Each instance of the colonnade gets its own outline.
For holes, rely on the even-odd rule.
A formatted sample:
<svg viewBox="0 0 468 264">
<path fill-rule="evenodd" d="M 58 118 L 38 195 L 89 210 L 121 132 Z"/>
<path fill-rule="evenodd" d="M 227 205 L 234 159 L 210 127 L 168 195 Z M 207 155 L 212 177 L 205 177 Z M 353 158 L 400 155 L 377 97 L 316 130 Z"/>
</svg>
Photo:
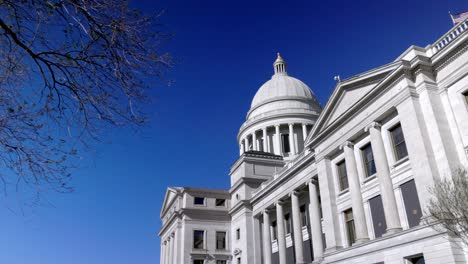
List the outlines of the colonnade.
<svg viewBox="0 0 468 264">
<path fill-rule="evenodd" d="M 299 197 L 302 190 L 294 190 L 287 197 L 280 199 L 268 208 L 264 209 L 260 216 L 255 216 L 263 219 L 262 237 L 263 241 L 256 241 L 263 246 L 263 264 L 272 264 L 272 248 L 271 225 L 271 215 L 274 209 L 276 211 L 277 233 L 277 238 L 279 261 L 280 264 L 287 264 L 286 253 L 286 236 L 284 206 L 288 199 L 291 203 L 292 225 L 292 233 L 296 258 L 295 263 L 305 263 L 305 259 L 303 244 L 303 237 L 301 217 Z M 314 258 L 314 260 L 322 259 L 324 251 L 322 236 L 322 228 L 320 212 L 320 208 L 318 194 L 318 182 L 314 179 L 307 184 L 309 196 L 309 221 Z"/>
<path fill-rule="evenodd" d="M 161 248 L 160 257 L 161 255 L 160 263 L 163 264 L 176 264 L 177 262 L 177 257 L 176 246 L 177 248 L 176 242 L 176 238 L 175 231 L 174 231 L 163 241 L 161 243 Z"/>
<path fill-rule="evenodd" d="M 281 139 L 281 126 L 288 126 L 289 138 L 290 154 L 293 155 L 297 154 L 299 151 L 296 147 L 294 133 L 294 126 L 298 123 L 288 123 L 286 124 L 277 124 L 273 125 L 275 131 L 273 137 L 273 147 L 268 138 L 268 128 L 273 126 L 267 126 L 256 130 L 247 135 L 240 140 L 240 155 L 249 150 L 260 151 L 281 155 L 285 154 L 282 148 Z M 302 132 L 303 140 L 305 140 L 308 134 L 307 127 L 308 123 L 300 123 L 302 127 Z M 261 131 L 261 135 L 260 139 L 264 140 L 262 144 L 257 140 L 257 132 Z"/>
</svg>

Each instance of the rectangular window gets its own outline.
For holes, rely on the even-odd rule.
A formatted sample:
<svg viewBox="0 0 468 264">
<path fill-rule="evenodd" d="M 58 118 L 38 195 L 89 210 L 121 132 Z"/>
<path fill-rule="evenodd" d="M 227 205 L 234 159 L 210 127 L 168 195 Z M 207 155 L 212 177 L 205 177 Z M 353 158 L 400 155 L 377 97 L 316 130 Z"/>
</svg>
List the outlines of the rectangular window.
<svg viewBox="0 0 468 264">
<path fill-rule="evenodd" d="M 406 147 L 405 140 L 402 129 L 401 124 L 399 124 L 389 130 L 392 139 L 394 152 L 395 152 L 395 156 L 397 161 L 402 159 L 408 156 L 407 148 Z"/>
<path fill-rule="evenodd" d="M 307 205 L 303 205 L 301 206 L 300 207 L 301 222 L 301 226 L 307 226 L 308 224 L 308 220 L 306 206 Z"/>
<path fill-rule="evenodd" d="M 194 197 L 194 204 L 197 205 L 204 205 L 205 203 L 205 198 L 203 197 Z"/>
<path fill-rule="evenodd" d="M 286 234 L 290 234 L 291 232 L 291 219 L 289 214 L 285 214 L 284 218 L 285 222 L 285 224 Z"/>
<path fill-rule="evenodd" d="M 236 239 L 239 240 L 240 238 L 240 229 L 239 227 L 236 231 Z"/>
<path fill-rule="evenodd" d="M 227 261 L 225 260 L 218 260 L 217 259 L 216 264 L 227 264 Z"/>
<path fill-rule="evenodd" d="M 339 163 L 337 163 L 337 168 L 339 180 L 339 184 L 340 190 L 341 191 L 348 189 L 349 186 L 348 181 L 346 169 L 346 164 L 345 160 L 344 160 Z"/>
<path fill-rule="evenodd" d="M 283 134 L 281 135 L 282 143 L 283 153 L 289 153 L 290 151 L 289 139 L 289 135 L 287 134 Z"/>
<path fill-rule="evenodd" d="M 463 96 L 465 100 L 465 101 L 468 105 L 468 90 L 464 92 L 463 91 Z"/>
<path fill-rule="evenodd" d="M 373 175 L 376 173 L 376 169 L 373 154 L 372 147 L 370 143 L 366 145 L 361 149 L 364 165 L 366 170 L 366 177 L 368 177 Z"/>
<path fill-rule="evenodd" d="M 193 264 L 204 264 L 204 260 L 193 260 Z"/>
<path fill-rule="evenodd" d="M 239 256 L 237 259 L 237 264 L 241 264 L 241 258 Z"/>
<path fill-rule="evenodd" d="M 277 239 L 277 223 L 278 222 L 274 221 L 271 223 L 272 231 L 272 239 L 275 240 Z"/>
<path fill-rule="evenodd" d="M 226 249 L 226 232 L 216 232 L 216 249 Z"/>
<path fill-rule="evenodd" d="M 410 180 L 400 186 L 402 194 L 409 226 L 409 227 L 413 227 L 419 225 L 422 215 L 421 209 L 418 197 L 417 191 L 414 180 Z"/>
<path fill-rule="evenodd" d="M 382 200 L 380 195 L 377 196 L 370 199 L 369 198 L 369 203 L 371 211 L 371 215 L 373 224 L 374 232 L 376 238 L 381 237 L 385 232 L 387 227 L 386 225 L 385 216 L 383 208 Z"/>
<path fill-rule="evenodd" d="M 216 199 L 216 206 L 220 207 L 224 207 L 225 205 L 226 200 L 224 199 Z"/>
<path fill-rule="evenodd" d="M 348 242 L 349 246 L 350 246 L 355 243 L 356 239 L 355 231 L 355 227 L 353 218 L 353 214 L 352 209 L 347 209 L 349 210 L 344 211 L 344 215 L 346 227 Z"/>
<path fill-rule="evenodd" d="M 202 230 L 194 230 L 193 237 L 194 244 L 193 245 L 194 249 L 203 249 L 204 247 L 204 231 Z"/>
</svg>

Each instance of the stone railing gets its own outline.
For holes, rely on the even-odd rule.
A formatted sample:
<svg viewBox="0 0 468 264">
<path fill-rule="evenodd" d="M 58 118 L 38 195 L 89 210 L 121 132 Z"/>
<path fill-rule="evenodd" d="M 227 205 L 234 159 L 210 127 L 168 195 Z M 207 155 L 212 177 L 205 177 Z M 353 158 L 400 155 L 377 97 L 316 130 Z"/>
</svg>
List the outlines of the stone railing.
<svg viewBox="0 0 468 264">
<path fill-rule="evenodd" d="M 436 54 L 437 53 L 444 48 L 460 35 L 466 31 L 467 31 L 468 27 L 468 19 L 465 19 L 465 20 L 457 24 L 452 30 L 448 32 L 437 41 L 433 44 L 431 50 L 432 50 L 432 54 Z"/>
</svg>

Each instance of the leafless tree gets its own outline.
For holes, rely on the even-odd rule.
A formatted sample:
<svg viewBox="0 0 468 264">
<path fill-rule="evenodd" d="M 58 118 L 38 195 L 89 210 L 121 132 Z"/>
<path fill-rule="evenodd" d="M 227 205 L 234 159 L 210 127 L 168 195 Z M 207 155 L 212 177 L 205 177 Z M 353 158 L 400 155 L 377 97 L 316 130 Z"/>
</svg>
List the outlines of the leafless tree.
<svg viewBox="0 0 468 264">
<path fill-rule="evenodd" d="M 155 83 L 148 84 L 148 80 L 159 80 L 172 64 L 171 56 L 161 51 L 161 44 L 169 38 L 159 23 L 161 14 L 145 15 L 130 6 L 128 0 L 0 0 L 0 160 L 1 164 L 0 179 L 4 186 L 25 186 L 38 193 L 49 191 L 68 192 L 72 190 L 69 186 L 70 172 L 76 165 L 76 155 L 86 141 L 98 139 L 102 129 L 119 126 L 137 126 L 146 121 L 143 107 L 148 101 L 148 89 L 154 87 Z"/>
<path fill-rule="evenodd" d="M 436 181 L 435 185 L 429 190 L 433 196 L 429 202 L 428 211 L 433 221 L 439 222 L 441 225 L 432 225 L 439 231 L 449 231 L 450 234 L 460 239 L 464 244 L 468 246 L 468 171 L 465 169 L 459 169 L 453 173 L 451 177 L 445 177 L 444 179 Z"/>
</svg>

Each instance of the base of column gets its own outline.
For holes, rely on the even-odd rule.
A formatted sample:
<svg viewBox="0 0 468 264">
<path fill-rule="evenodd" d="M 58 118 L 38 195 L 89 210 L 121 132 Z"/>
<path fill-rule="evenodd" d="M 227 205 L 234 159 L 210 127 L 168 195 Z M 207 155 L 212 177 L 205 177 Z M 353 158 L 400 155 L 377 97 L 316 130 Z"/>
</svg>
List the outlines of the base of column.
<svg viewBox="0 0 468 264">
<path fill-rule="evenodd" d="M 334 247 L 329 247 L 325 248 L 324 254 L 325 252 L 325 254 L 333 252 L 343 248 L 342 246 L 336 246 Z"/>
<path fill-rule="evenodd" d="M 399 228 L 391 228 L 387 229 L 385 233 L 382 235 L 383 237 L 392 235 L 399 232 L 403 230 L 401 227 Z"/>
<path fill-rule="evenodd" d="M 352 245 L 356 244 L 360 244 L 366 242 L 370 240 L 369 238 L 358 238 L 360 239 L 356 239 L 356 242 Z"/>
</svg>

